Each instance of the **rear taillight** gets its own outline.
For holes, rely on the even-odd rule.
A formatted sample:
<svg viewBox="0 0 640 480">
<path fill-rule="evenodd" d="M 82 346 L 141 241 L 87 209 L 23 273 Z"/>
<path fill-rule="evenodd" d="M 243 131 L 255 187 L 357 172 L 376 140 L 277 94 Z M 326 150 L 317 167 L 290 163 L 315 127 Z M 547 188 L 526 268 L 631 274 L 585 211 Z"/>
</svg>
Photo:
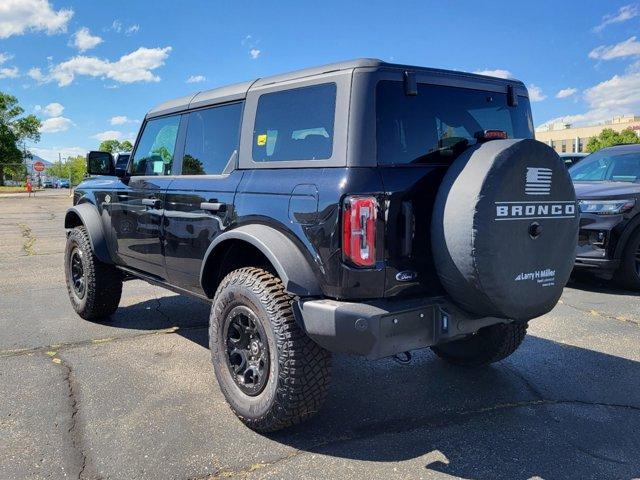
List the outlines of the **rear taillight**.
<svg viewBox="0 0 640 480">
<path fill-rule="evenodd" d="M 348 197 L 344 200 L 343 207 L 343 231 L 342 246 L 344 259 L 357 266 L 362 267 L 369 267 L 375 265 L 376 259 L 376 226 L 377 202 L 374 197 Z"/>
</svg>

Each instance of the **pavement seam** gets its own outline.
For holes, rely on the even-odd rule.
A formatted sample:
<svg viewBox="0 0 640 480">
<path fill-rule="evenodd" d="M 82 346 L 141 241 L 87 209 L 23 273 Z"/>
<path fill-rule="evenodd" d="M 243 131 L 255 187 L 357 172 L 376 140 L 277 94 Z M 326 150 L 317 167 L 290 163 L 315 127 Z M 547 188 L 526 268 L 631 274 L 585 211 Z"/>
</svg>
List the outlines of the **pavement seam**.
<svg viewBox="0 0 640 480">
<path fill-rule="evenodd" d="M 603 312 L 593 309 L 584 309 L 574 305 L 567 303 L 563 300 L 561 300 L 557 303 L 572 308 L 580 312 L 588 314 L 593 316 L 597 316 L 626 323 L 629 323 L 636 326 L 640 326 L 640 322 L 630 318 L 622 316 L 617 316 Z"/>
<path fill-rule="evenodd" d="M 0 351 L 0 358 L 11 357 L 41 353 L 45 353 L 49 351 L 59 351 L 66 350 L 93 345 L 99 345 L 103 344 L 137 339 L 156 335 L 175 334 L 181 332 L 208 328 L 208 324 L 197 324 L 186 327 L 180 327 L 176 326 L 163 329 L 141 332 L 136 334 L 110 337 L 98 338 L 66 343 L 60 343 L 30 348 L 24 348 Z"/>
</svg>

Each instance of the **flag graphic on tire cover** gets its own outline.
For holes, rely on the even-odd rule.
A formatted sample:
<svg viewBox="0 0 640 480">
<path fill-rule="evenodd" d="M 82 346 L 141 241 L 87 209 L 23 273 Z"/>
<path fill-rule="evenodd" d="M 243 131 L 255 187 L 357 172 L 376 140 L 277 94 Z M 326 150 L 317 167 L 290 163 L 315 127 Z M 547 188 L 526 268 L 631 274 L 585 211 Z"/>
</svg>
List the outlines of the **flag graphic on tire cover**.
<svg viewBox="0 0 640 480">
<path fill-rule="evenodd" d="M 525 189 L 525 193 L 528 195 L 549 195 L 551 187 L 552 171 L 550 168 L 534 167 L 527 167 Z"/>
</svg>

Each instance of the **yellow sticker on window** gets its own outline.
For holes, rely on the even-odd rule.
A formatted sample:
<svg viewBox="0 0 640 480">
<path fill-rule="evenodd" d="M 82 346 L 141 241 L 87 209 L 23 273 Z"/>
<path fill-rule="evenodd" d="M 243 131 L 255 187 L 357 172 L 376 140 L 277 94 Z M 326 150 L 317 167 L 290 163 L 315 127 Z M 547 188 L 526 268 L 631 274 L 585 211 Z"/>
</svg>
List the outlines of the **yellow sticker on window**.
<svg viewBox="0 0 640 480">
<path fill-rule="evenodd" d="M 257 137 L 257 145 L 260 146 L 265 146 L 267 142 L 267 135 L 265 134 L 259 134 Z"/>
</svg>

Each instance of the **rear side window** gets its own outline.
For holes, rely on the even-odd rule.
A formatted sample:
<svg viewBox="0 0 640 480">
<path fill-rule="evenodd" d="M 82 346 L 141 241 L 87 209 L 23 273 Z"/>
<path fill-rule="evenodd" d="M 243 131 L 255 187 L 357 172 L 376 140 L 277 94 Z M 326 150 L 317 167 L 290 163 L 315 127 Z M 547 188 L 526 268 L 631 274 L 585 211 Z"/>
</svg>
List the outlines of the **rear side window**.
<svg viewBox="0 0 640 480">
<path fill-rule="evenodd" d="M 170 175 L 172 172 L 173 158 L 180 120 L 180 115 L 160 118 L 148 121 L 145 126 L 143 132 L 136 149 L 132 163 L 132 175 Z"/>
<path fill-rule="evenodd" d="M 206 174 L 213 175 L 222 174 L 227 165 L 237 153 L 242 104 L 238 103 L 191 112 L 188 116 L 188 123 L 182 169 L 182 175 L 201 175 Z"/>
<path fill-rule="evenodd" d="M 380 81 L 376 89 L 376 139 L 379 164 L 407 165 L 412 164 L 449 164 L 469 146 L 477 143 L 476 134 L 485 130 L 503 130 L 509 138 L 533 138 L 533 127 L 528 99 L 518 96 L 518 107 L 507 106 L 507 94 L 437 85 L 419 84 L 417 96 L 406 96 L 402 81 Z"/>
<path fill-rule="evenodd" d="M 259 97 L 253 135 L 253 144 L 252 155 L 255 162 L 310 160 L 328 159 L 332 157 L 336 93 L 336 83 L 318 85 L 264 94 Z"/>
</svg>

